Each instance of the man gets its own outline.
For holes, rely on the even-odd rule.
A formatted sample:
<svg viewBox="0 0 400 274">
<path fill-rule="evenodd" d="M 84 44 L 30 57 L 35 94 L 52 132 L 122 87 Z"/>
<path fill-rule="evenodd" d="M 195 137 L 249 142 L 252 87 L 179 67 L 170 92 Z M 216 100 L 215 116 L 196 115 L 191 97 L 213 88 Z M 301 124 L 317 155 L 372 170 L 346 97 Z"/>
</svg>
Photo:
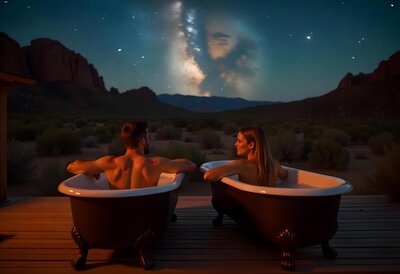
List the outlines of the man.
<svg viewBox="0 0 400 274">
<path fill-rule="evenodd" d="M 110 156 L 105 156 L 93 161 L 83 161 L 81 160 L 75 161 L 68 165 L 67 170 L 74 174 L 79 174 L 83 173 L 88 175 L 97 176 L 99 173 L 104 172 L 108 180 L 111 189 L 120 189 L 139 188 L 157 186 L 160 175 L 163 172 L 167 173 L 190 172 L 194 171 L 197 167 L 194 163 L 187 159 L 178 159 L 172 160 L 162 157 L 144 157 L 149 151 L 149 136 L 147 126 L 147 122 L 140 121 L 128 122 L 124 123 L 121 129 L 121 138 L 126 149 L 126 153 L 120 157 Z"/>
</svg>

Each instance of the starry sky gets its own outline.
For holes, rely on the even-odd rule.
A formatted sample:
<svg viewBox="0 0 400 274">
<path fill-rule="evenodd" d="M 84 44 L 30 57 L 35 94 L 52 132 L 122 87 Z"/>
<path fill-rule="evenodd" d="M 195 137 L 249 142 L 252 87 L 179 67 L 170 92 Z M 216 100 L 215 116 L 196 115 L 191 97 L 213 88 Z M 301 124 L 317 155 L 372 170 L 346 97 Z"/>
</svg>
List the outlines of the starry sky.
<svg viewBox="0 0 400 274">
<path fill-rule="evenodd" d="M 334 89 L 347 72 L 355 74 L 372 72 L 379 62 L 388 58 L 400 49 L 400 0 L 354 0 L 350 1 L 316 0 L 140 0 L 0 0 L 0 29 L 23 46 L 29 45 L 30 41 L 37 38 L 48 38 L 59 41 L 68 48 L 86 57 L 95 67 L 104 80 L 107 89 L 114 87 L 123 92 L 129 89 L 148 86 L 158 94 L 164 93 L 209 96 L 240 97 L 251 100 L 280 101 L 286 102 L 322 95 Z"/>
</svg>

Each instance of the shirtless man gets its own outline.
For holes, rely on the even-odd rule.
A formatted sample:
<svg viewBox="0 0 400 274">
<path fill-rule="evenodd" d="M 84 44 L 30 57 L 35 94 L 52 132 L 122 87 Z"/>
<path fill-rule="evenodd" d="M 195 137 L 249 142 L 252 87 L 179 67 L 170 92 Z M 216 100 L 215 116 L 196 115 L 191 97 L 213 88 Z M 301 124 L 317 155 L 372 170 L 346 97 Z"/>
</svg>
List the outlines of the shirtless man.
<svg viewBox="0 0 400 274">
<path fill-rule="evenodd" d="M 93 161 L 85 161 L 81 160 L 75 161 L 68 165 L 67 170 L 74 174 L 84 174 L 96 176 L 102 172 L 104 172 L 108 180 L 111 189 L 120 189 L 139 188 L 156 186 L 158 182 L 161 173 L 174 173 L 183 172 L 188 173 L 193 171 L 197 168 L 195 164 L 189 160 L 185 159 L 178 159 L 172 160 L 162 157 L 144 157 L 149 151 L 149 138 L 147 126 L 147 122 L 138 121 L 136 122 L 126 122 L 121 129 L 121 137 L 126 149 L 126 153 L 120 157 L 110 156 L 105 156 Z"/>
</svg>

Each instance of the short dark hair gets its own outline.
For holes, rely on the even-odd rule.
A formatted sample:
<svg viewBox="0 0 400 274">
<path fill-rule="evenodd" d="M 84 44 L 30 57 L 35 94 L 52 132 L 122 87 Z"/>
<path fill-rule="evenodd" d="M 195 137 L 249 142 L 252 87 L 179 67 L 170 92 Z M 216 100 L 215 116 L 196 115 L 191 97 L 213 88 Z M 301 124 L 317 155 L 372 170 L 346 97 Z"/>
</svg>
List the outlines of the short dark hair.
<svg viewBox="0 0 400 274">
<path fill-rule="evenodd" d="M 146 121 L 130 121 L 124 123 L 121 129 L 121 139 L 126 148 L 137 148 L 141 139 L 141 138 L 145 137 L 147 132 L 148 124 Z"/>
</svg>

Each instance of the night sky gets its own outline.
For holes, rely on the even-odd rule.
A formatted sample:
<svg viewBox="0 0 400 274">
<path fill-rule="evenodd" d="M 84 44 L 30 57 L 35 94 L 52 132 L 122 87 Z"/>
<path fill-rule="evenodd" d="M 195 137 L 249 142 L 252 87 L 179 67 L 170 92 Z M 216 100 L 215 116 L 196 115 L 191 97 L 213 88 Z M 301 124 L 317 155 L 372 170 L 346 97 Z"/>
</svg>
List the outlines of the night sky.
<svg viewBox="0 0 400 274">
<path fill-rule="evenodd" d="M 121 92 L 146 85 L 158 93 L 178 93 L 192 95 L 239 97 L 252 100 L 289 101 L 322 95 L 334 89 L 347 72 L 358 73 L 370 73 L 381 62 L 400 49 L 400 0 L 370 0 L 345 1 L 319 0 L 300 1 L 292 0 L 248 0 L 238 1 L 206 0 L 190 1 L 144 0 L 140 1 L 96 0 L 7 0 L 0 0 L 0 29 L 23 46 L 29 45 L 30 41 L 37 38 L 48 38 L 59 41 L 68 48 L 84 56 L 97 68 L 99 75 L 103 76 L 106 88 L 115 87 Z"/>
</svg>

